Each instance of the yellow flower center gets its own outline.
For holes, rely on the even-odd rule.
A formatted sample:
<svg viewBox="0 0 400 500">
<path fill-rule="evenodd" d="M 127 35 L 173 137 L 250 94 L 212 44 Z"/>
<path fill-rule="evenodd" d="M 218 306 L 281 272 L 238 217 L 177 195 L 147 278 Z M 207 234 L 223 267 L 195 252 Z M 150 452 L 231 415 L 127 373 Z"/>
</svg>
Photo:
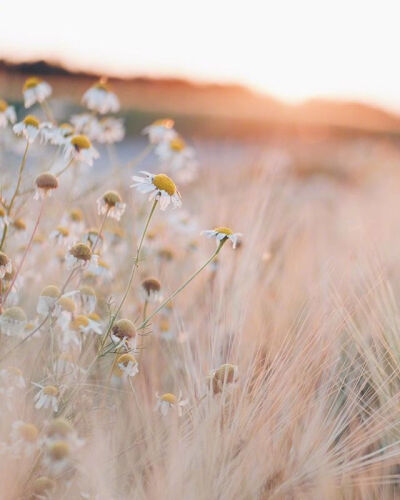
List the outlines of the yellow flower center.
<svg viewBox="0 0 400 500">
<path fill-rule="evenodd" d="M 60 435 L 64 437 L 68 436 L 73 430 L 73 428 L 71 424 L 66 420 L 62 418 L 59 418 L 52 421 L 47 431 L 47 435 L 49 436 Z"/>
<path fill-rule="evenodd" d="M 0 216 L 1 218 L 5 216 L 6 214 L 6 212 L 4 208 L 2 207 L 0 207 Z"/>
<path fill-rule="evenodd" d="M 70 323 L 70 327 L 75 330 L 79 330 L 83 327 L 87 327 L 89 325 L 89 321 L 87 317 L 83 315 L 79 315 Z"/>
<path fill-rule="evenodd" d="M 63 441 L 58 441 L 51 445 L 49 449 L 49 454 L 52 459 L 56 461 L 61 460 L 65 458 L 69 455 L 70 451 L 70 449 L 68 443 Z"/>
<path fill-rule="evenodd" d="M 128 353 L 125 353 L 118 357 L 117 363 L 120 364 L 124 364 L 122 365 L 127 366 L 129 362 L 136 364 L 136 360 L 134 356 Z"/>
<path fill-rule="evenodd" d="M 177 399 L 175 395 L 171 393 L 166 393 L 162 395 L 160 399 L 163 401 L 167 402 L 171 404 L 175 404 L 177 401 Z"/>
<path fill-rule="evenodd" d="M 176 186 L 172 179 L 167 176 L 168 175 L 162 174 L 158 174 L 156 175 L 155 175 L 152 182 L 155 187 L 160 190 L 162 190 L 166 192 L 171 196 L 173 196 L 176 192 Z"/>
<path fill-rule="evenodd" d="M 77 150 L 84 149 L 89 149 L 91 146 L 91 142 L 87 136 L 83 135 L 76 135 L 71 138 L 71 143 Z"/>
<path fill-rule="evenodd" d="M 53 285 L 47 285 L 42 291 L 40 295 L 43 296 L 47 297 L 56 298 L 61 294 L 60 290 L 57 286 Z"/>
<path fill-rule="evenodd" d="M 65 237 L 69 236 L 69 231 L 66 227 L 62 226 L 58 226 L 56 230 L 61 236 Z"/>
<path fill-rule="evenodd" d="M 38 430 L 36 426 L 32 424 L 27 423 L 23 423 L 19 429 L 19 432 L 22 438 L 26 441 L 30 442 L 34 442 L 37 440 L 38 434 Z"/>
<path fill-rule="evenodd" d="M 20 218 L 13 220 L 13 226 L 18 230 L 25 230 L 26 228 L 26 224 L 24 220 Z"/>
<path fill-rule="evenodd" d="M 170 141 L 170 148 L 171 150 L 176 152 L 180 152 L 185 148 L 185 144 L 183 140 L 179 138 L 175 138 Z"/>
<path fill-rule="evenodd" d="M 226 227 L 218 227 L 213 230 L 216 232 L 226 234 L 228 236 L 233 234 L 233 232 L 230 228 Z"/>
<path fill-rule="evenodd" d="M 73 300 L 69 297 L 61 297 L 58 302 L 59 306 L 64 310 L 72 313 L 75 309 L 75 304 Z"/>
<path fill-rule="evenodd" d="M 158 119 L 151 124 L 154 126 L 160 126 L 164 127 L 168 129 L 172 129 L 174 125 L 174 121 L 171 119 Z"/>
<path fill-rule="evenodd" d="M 76 259 L 85 261 L 89 261 L 91 259 L 92 253 L 88 245 L 81 243 L 79 243 L 75 245 L 70 249 L 71 256 L 72 254 Z"/>
<path fill-rule="evenodd" d="M 90 313 L 88 316 L 89 319 L 93 321 L 100 322 L 101 320 L 100 316 L 96 313 Z"/>
<path fill-rule="evenodd" d="M 71 124 L 67 123 L 63 123 L 58 127 L 63 131 L 63 135 L 66 137 L 67 137 L 73 134 L 75 129 L 74 128 Z"/>
<path fill-rule="evenodd" d="M 6 101 L 2 99 L 0 99 L 0 112 L 5 112 L 8 106 Z"/>
<path fill-rule="evenodd" d="M 71 220 L 75 222 L 79 222 L 83 220 L 83 214 L 81 210 L 79 209 L 72 209 L 69 214 Z"/>
<path fill-rule="evenodd" d="M 42 80 L 36 77 L 30 77 L 25 81 L 23 89 L 25 92 L 25 90 L 33 88 L 40 84 Z"/>
<path fill-rule="evenodd" d="M 119 203 L 121 203 L 121 197 L 118 192 L 114 191 L 108 191 L 103 195 L 103 199 L 106 204 L 110 207 L 114 207 Z"/>
<path fill-rule="evenodd" d="M 43 393 L 46 395 L 51 396 L 56 396 L 58 395 L 58 391 L 57 387 L 50 385 L 49 386 L 45 386 L 43 389 Z"/>
<path fill-rule="evenodd" d="M 93 87 L 94 88 L 105 91 L 105 92 L 109 92 L 110 90 L 109 84 L 108 84 L 106 79 L 101 79 L 101 80 L 94 84 Z"/>
<path fill-rule="evenodd" d="M 5 310 L 3 314 L 3 317 L 7 318 L 12 321 L 19 322 L 25 322 L 26 320 L 26 315 L 23 309 L 17 306 L 13 307 L 11 307 Z"/>
<path fill-rule="evenodd" d="M 54 489 L 56 485 L 55 481 L 50 478 L 43 476 L 41 476 L 35 480 L 33 485 L 33 489 L 36 494 L 42 494 L 50 491 Z"/>
<path fill-rule="evenodd" d="M 39 128 L 40 123 L 39 121 L 36 117 L 32 115 L 29 115 L 25 117 L 23 121 L 26 126 L 32 126 L 36 128 Z"/>
</svg>

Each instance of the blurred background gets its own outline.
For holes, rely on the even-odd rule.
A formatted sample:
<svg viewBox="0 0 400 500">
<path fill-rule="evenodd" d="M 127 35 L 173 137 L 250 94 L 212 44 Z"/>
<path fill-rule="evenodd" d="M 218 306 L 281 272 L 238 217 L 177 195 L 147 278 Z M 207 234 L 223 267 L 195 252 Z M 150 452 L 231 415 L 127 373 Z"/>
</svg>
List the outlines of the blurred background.
<svg viewBox="0 0 400 500">
<path fill-rule="evenodd" d="M 204 0 L 199 3 L 176 0 L 137 2 L 118 1 L 100 2 L 71 0 L 66 4 L 45 0 L 31 2 L 2 2 L 0 12 L 4 21 L 0 33 L 0 96 L 16 105 L 19 116 L 23 113 L 21 91 L 25 79 L 32 75 L 42 77 L 53 86 L 52 107 L 65 115 L 78 110 L 83 92 L 101 76 L 107 76 L 122 105 L 128 141 L 156 118 L 169 117 L 175 120 L 177 129 L 199 149 L 200 161 L 212 156 L 218 161 L 228 163 L 257 160 L 267 154 L 277 163 L 292 163 L 299 175 L 329 174 L 342 179 L 350 175 L 343 164 L 343 155 L 337 155 L 338 143 L 346 149 L 345 161 L 362 169 L 376 151 L 376 146 L 397 158 L 397 137 L 400 127 L 399 71 L 397 67 L 397 54 L 400 38 L 397 22 L 399 9 L 396 1 L 371 2 L 271 1 L 250 0 L 242 2 Z M 67 101 L 72 109 L 64 110 Z"/>
</svg>

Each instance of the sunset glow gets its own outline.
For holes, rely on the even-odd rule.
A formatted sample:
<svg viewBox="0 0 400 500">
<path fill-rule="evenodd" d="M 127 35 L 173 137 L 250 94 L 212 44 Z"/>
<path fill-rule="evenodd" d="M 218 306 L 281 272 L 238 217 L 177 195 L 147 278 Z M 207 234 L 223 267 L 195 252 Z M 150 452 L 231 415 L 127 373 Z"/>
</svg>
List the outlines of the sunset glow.
<svg viewBox="0 0 400 500">
<path fill-rule="evenodd" d="M 35 58 L 43 58 L 60 61 L 72 68 L 122 75 L 134 75 L 138 74 L 180 76 L 209 81 L 242 83 L 284 99 L 298 100 L 314 96 L 325 96 L 364 100 L 400 109 L 399 73 L 397 67 L 397 52 L 400 40 L 396 1 L 385 1 L 375 4 L 357 0 L 352 2 L 285 1 L 275 2 L 251 0 L 242 2 L 204 0 L 198 3 L 175 0 L 168 1 L 128 2 L 121 0 L 104 3 L 72 0 L 62 7 L 58 2 L 47 0 L 23 3 L 24 16 L 18 16 L 21 5 L 15 2 L 3 3 L 1 10 L 2 18 L 12 21 L 3 24 L 0 34 L 1 56 L 17 61 Z"/>
</svg>

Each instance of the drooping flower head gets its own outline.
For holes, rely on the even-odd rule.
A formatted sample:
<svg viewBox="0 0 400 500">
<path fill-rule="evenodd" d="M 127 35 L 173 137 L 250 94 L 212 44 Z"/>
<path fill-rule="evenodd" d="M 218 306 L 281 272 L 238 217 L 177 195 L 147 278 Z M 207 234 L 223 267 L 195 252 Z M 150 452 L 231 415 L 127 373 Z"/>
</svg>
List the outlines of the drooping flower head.
<svg viewBox="0 0 400 500">
<path fill-rule="evenodd" d="M 68 250 L 66 257 L 67 268 L 71 268 L 77 265 L 84 267 L 88 266 L 92 262 L 96 265 L 98 256 L 93 254 L 89 246 L 83 243 L 77 243 Z"/>
<path fill-rule="evenodd" d="M 100 114 L 113 113 L 118 111 L 120 107 L 119 100 L 115 93 L 111 91 L 110 87 L 106 79 L 101 79 L 90 88 L 86 91 L 82 98 L 82 102 L 88 109 L 99 112 Z"/>
<path fill-rule="evenodd" d="M 0 128 L 4 128 L 6 127 L 8 123 L 13 124 L 15 123 L 16 119 L 16 113 L 14 107 L 9 105 L 8 104 L 5 100 L 1 99 L 0 100 Z"/>
<path fill-rule="evenodd" d="M 39 120 L 33 115 L 27 115 L 22 121 L 17 123 L 13 126 L 13 130 L 16 135 L 20 136 L 20 135 L 24 136 L 29 143 L 33 143 L 39 133 L 42 126 Z"/>
<path fill-rule="evenodd" d="M 217 227 L 212 230 L 206 230 L 201 233 L 205 235 L 209 238 L 216 238 L 217 243 L 224 241 L 230 240 L 232 242 L 233 248 L 236 248 L 237 243 L 239 237 L 243 234 L 239 233 L 234 233 L 230 228 L 226 227 Z"/>
<path fill-rule="evenodd" d="M 10 258 L 4 253 L 0 251 L 0 279 L 3 279 L 6 274 L 10 274 L 12 271 L 12 263 Z"/>
<path fill-rule="evenodd" d="M 117 362 L 118 370 L 113 374 L 121 377 L 119 378 L 125 379 L 128 377 L 134 377 L 138 372 L 138 362 L 132 354 L 128 353 L 125 353 L 118 357 Z"/>
<path fill-rule="evenodd" d="M 54 175 L 49 172 L 46 172 L 41 174 L 36 177 L 35 182 L 36 188 L 35 199 L 43 199 L 52 194 L 53 191 L 58 188 L 58 179 Z"/>
<path fill-rule="evenodd" d="M 37 313 L 41 315 L 45 316 L 51 312 L 54 308 L 56 304 L 58 298 L 60 297 L 61 293 L 60 289 L 54 285 L 49 285 L 44 287 L 39 296 L 37 307 Z"/>
<path fill-rule="evenodd" d="M 13 306 L 5 310 L 0 316 L 0 331 L 8 336 L 15 336 L 19 337 L 24 335 L 24 330 L 27 320 L 26 314 L 22 308 L 17 306 Z"/>
<path fill-rule="evenodd" d="M 23 88 L 23 92 L 25 108 L 29 108 L 30 107 L 37 102 L 41 103 L 51 95 L 52 89 L 50 85 L 42 80 L 38 78 L 34 77 L 29 77 L 25 82 Z"/>
<path fill-rule="evenodd" d="M 142 193 L 150 193 L 149 200 L 157 199 L 160 203 L 161 210 L 165 210 L 172 201 L 174 208 L 180 207 L 182 203 L 180 194 L 173 180 L 165 174 L 152 174 L 145 171 L 140 171 L 145 177 L 135 176 L 132 178 L 135 183 L 130 186 L 135 188 Z"/>
<path fill-rule="evenodd" d="M 153 277 L 149 277 L 142 281 L 141 286 L 141 295 L 144 301 L 153 303 L 157 302 L 162 298 L 160 293 L 161 289 L 161 284 L 159 280 Z"/>
<path fill-rule="evenodd" d="M 157 392 L 156 396 L 158 401 L 157 400 L 156 410 L 160 411 L 160 413 L 164 416 L 168 415 L 169 410 L 175 408 L 177 411 L 179 416 L 182 416 L 182 408 L 187 404 L 187 400 L 183 400 L 180 392 L 178 397 L 172 393 L 165 393 L 159 396 Z"/>
<path fill-rule="evenodd" d="M 103 215 L 107 213 L 109 217 L 113 218 L 119 221 L 125 210 L 126 204 L 122 202 L 121 196 L 118 192 L 114 191 L 106 191 L 97 201 L 98 211 L 99 215 Z"/>
<path fill-rule="evenodd" d="M 66 159 L 70 160 L 73 159 L 79 161 L 88 165 L 92 167 L 94 159 L 99 158 L 99 154 L 97 150 L 93 147 L 91 141 L 86 135 L 80 134 L 78 135 L 73 135 L 67 138 L 64 147 L 64 152 Z"/>
<path fill-rule="evenodd" d="M 132 345 L 136 335 L 136 329 L 132 321 L 125 319 L 120 319 L 114 323 L 111 333 L 111 337 L 114 342 L 119 345 Z"/>
</svg>

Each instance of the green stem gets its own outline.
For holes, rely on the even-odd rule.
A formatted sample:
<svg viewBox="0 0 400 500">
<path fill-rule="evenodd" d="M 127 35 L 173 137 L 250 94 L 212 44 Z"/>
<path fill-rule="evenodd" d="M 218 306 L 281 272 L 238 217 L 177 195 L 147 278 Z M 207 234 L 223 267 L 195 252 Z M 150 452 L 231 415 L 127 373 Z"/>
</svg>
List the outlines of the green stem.
<svg viewBox="0 0 400 500">
<path fill-rule="evenodd" d="M 0 251 L 2 250 L 6 237 L 8 229 L 8 225 L 7 223 L 4 227 L 2 237 L 0 244 Z"/>
<path fill-rule="evenodd" d="M 23 157 L 20 165 L 17 183 L 15 191 L 8 205 L 7 210 L 9 216 L 10 214 L 15 200 L 19 193 L 19 189 L 21 184 L 22 178 L 22 176 L 26 162 L 27 155 L 30 143 L 29 144 L 29 140 L 27 140 L 27 142 Z"/>
<path fill-rule="evenodd" d="M 193 274 L 177 289 L 166 299 L 144 320 L 138 328 L 139 330 L 145 328 L 151 319 L 162 309 L 177 295 L 210 263 L 217 256 L 226 240 L 226 239 L 220 241 L 218 246 L 216 250 L 208 260 Z"/>
<path fill-rule="evenodd" d="M 107 329 L 104 335 L 99 349 L 98 354 L 100 353 L 104 346 L 109 333 L 111 330 L 116 318 L 121 310 L 125 302 L 131 287 L 133 280 L 140 258 L 141 251 L 144 239 L 151 220 L 158 202 L 158 199 L 155 199 L 143 230 L 139 244 L 137 249 L 137 253 L 132 266 L 129 279 L 123 296 L 116 310 L 112 315 Z"/>
</svg>

